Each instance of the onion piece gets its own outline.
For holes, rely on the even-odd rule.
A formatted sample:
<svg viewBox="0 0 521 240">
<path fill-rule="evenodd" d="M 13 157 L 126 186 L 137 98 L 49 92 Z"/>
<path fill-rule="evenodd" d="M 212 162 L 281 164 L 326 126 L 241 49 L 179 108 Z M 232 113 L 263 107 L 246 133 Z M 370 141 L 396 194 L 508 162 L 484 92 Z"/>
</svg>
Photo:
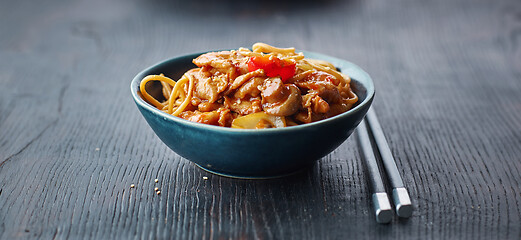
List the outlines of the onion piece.
<svg viewBox="0 0 521 240">
<path fill-rule="evenodd" d="M 239 117 L 233 120 L 231 126 L 232 128 L 247 129 L 252 129 L 273 128 L 277 128 L 286 127 L 285 117 L 281 116 L 276 116 L 268 114 L 264 112 L 258 112 Z"/>
</svg>

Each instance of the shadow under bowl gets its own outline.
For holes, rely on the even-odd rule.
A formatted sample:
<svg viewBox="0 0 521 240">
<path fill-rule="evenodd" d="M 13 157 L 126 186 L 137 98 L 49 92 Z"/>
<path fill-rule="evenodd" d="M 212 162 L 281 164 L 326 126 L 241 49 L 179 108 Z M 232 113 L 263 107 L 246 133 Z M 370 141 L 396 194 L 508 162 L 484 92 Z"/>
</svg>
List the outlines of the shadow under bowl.
<svg viewBox="0 0 521 240">
<path fill-rule="evenodd" d="M 359 67 L 352 63 L 339 59 L 321 54 L 303 51 L 306 58 L 319 59 L 329 61 L 351 78 L 351 86 L 359 98 L 358 103 L 350 110 L 339 115 L 320 121 L 291 127 L 270 129 L 234 129 L 192 122 L 164 113 L 145 101 L 139 93 L 139 86 L 142 79 L 149 74 L 161 74 L 177 80 L 186 70 L 196 67 L 191 61 L 202 53 L 193 54 L 177 57 L 160 62 L 146 69 L 135 76 L 131 83 L 131 90 L 133 98 L 143 116 L 156 134 L 168 147 L 178 154 L 208 171 L 219 175 L 238 178 L 269 178 L 285 176 L 302 170 L 312 165 L 319 159 L 325 156 L 334 150 L 348 138 L 364 117 L 372 102 L 375 92 L 373 83 L 369 75 Z"/>
</svg>

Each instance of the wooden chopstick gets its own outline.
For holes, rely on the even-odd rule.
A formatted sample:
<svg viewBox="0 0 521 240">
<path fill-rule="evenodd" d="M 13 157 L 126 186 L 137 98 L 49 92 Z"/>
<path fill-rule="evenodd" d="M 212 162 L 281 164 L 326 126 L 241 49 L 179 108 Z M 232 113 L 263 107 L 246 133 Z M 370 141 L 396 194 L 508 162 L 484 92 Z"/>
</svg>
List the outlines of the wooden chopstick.
<svg viewBox="0 0 521 240">
<path fill-rule="evenodd" d="M 357 129 L 357 134 L 364 157 L 367 170 L 369 177 L 370 184 L 373 192 L 372 197 L 373 204 L 375 212 L 376 220 L 379 223 L 388 223 L 392 220 L 393 214 L 391 206 L 379 168 L 372 146 L 370 137 L 364 121 L 362 121 L 359 125 Z"/>
<path fill-rule="evenodd" d="M 370 108 L 366 116 L 365 120 L 368 126 L 365 130 L 369 130 L 374 139 L 383 164 L 382 164 L 392 189 L 393 202 L 396 210 L 396 214 L 400 217 L 407 218 L 412 215 L 413 210 L 410 197 L 401 177 L 391 151 L 385 138 L 385 136 L 376 116 L 376 114 L 372 108 Z"/>
</svg>

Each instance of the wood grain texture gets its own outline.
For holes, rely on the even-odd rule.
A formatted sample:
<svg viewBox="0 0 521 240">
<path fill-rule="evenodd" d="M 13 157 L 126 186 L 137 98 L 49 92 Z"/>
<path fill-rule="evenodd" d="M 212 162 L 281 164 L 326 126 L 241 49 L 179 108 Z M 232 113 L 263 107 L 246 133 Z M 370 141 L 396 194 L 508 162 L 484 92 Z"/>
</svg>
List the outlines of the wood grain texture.
<svg viewBox="0 0 521 240">
<path fill-rule="evenodd" d="M 234 1 L 120 1 L 0 1 L 0 148 L 0 238 L 69 239 L 343 239 L 521 239 L 521 10 L 521 2 L 513 0 L 399 1 Z M 355 62 L 370 73 L 376 83 L 377 95 L 374 106 L 415 207 L 414 216 L 407 220 L 395 219 L 388 225 L 377 224 L 372 213 L 366 176 L 356 141 L 352 137 L 309 170 L 287 178 L 263 181 L 236 180 L 208 174 L 169 150 L 154 134 L 140 115 L 130 96 L 129 82 L 140 70 L 161 60 L 186 53 L 251 46 L 256 41 L 324 53 Z M 154 187 L 161 189 L 161 195 L 155 194 Z"/>
</svg>

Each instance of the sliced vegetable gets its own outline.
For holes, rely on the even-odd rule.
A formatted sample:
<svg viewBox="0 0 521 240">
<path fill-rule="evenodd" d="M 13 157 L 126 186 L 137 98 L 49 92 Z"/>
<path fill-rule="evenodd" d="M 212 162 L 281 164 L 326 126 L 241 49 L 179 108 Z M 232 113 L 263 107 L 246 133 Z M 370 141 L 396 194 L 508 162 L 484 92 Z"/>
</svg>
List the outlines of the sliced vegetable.
<svg viewBox="0 0 521 240">
<path fill-rule="evenodd" d="M 264 112 L 259 112 L 255 113 L 242 116 L 237 118 L 233 120 L 231 127 L 233 128 L 248 129 L 276 128 L 284 127 L 286 126 L 286 122 L 284 117 L 271 115 L 267 114 Z"/>
<path fill-rule="evenodd" d="M 290 78 L 295 74 L 296 68 L 296 64 L 294 61 L 286 60 L 282 60 L 274 56 L 265 55 L 263 56 L 251 57 L 248 63 L 248 71 L 250 72 L 254 71 L 258 69 L 263 69 L 265 73 L 268 77 L 276 77 L 278 76 L 284 81 Z"/>
</svg>

